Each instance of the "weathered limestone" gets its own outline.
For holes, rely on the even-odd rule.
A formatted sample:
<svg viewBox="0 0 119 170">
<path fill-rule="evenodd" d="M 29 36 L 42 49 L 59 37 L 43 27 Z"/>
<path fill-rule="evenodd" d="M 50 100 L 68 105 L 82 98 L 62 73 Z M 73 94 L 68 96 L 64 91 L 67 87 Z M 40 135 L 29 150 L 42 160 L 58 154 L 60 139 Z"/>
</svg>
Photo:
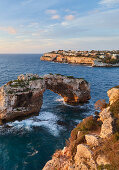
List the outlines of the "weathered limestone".
<svg viewBox="0 0 119 170">
<path fill-rule="evenodd" d="M 75 156 L 75 166 L 78 166 L 79 169 L 83 169 L 82 166 L 83 165 L 84 166 L 85 165 L 87 169 L 95 169 L 96 170 L 97 168 L 96 162 L 94 160 L 92 155 L 92 151 L 88 148 L 88 146 L 83 144 L 79 144 L 77 147 L 77 152 Z"/>
<path fill-rule="evenodd" d="M 56 54 L 46 53 L 48 54 L 44 54 L 40 59 L 40 60 L 45 61 L 51 61 L 63 63 L 66 63 L 79 64 L 94 65 L 94 61 L 97 59 L 90 57 L 84 57 L 70 56 L 65 55 L 64 57 L 64 55 Z"/>
<path fill-rule="evenodd" d="M 105 155 L 98 155 L 97 159 L 96 160 L 97 164 L 100 165 L 106 165 L 110 164 L 110 163 L 106 157 Z"/>
<path fill-rule="evenodd" d="M 18 117 L 24 116 L 28 116 L 30 114 L 35 113 L 39 113 L 39 111 L 42 105 L 43 99 L 43 93 L 45 90 L 45 85 L 43 79 L 37 76 L 35 78 L 35 75 L 28 78 L 28 75 L 27 75 L 20 78 L 19 76 L 18 80 L 13 81 L 9 82 L 0 88 L 0 118 L 2 122 L 9 121 Z"/>
<path fill-rule="evenodd" d="M 25 74 L 27 75 L 22 75 L 18 76 L 18 79 L 13 81 L 9 82 L 0 88 L 0 120 L 3 122 L 9 121 L 13 119 L 17 119 L 17 117 L 26 116 L 30 115 L 31 114 L 39 113 L 43 100 L 43 92 L 47 89 L 49 89 L 56 93 L 57 93 L 63 97 L 64 97 L 64 101 L 68 103 L 68 104 L 72 104 L 75 105 L 80 103 L 81 102 L 87 102 L 90 98 L 90 89 L 89 85 L 85 80 L 81 79 L 69 78 L 65 76 L 57 75 L 46 75 L 42 78 L 35 74 Z"/>
<path fill-rule="evenodd" d="M 88 134 L 89 135 L 85 135 L 85 137 L 87 145 L 95 146 L 99 146 L 101 142 L 101 141 L 100 137 L 96 135 L 92 135 Z"/>
<path fill-rule="evenodd" d="M 110 105 L 112 105 L 115 101 L 119 100 L 119 87 L 115 87 L 113 88 L 109 90 L 108 89 L 107 95 L 108 93 Z"/>
<path fill-rule="evenodd" d="M 113 123 L 114 125 L 114 119 L 112 115 L 112 114 L 109 109 L 111 108 L 109 107 L 106 108 L 102 110 L 104 111 L 100 112 L 99 117 L 100 115 L 100 119 L 103 123 L 101 127 L 101 131 L 100 134 L 101 138 L 105 138 L 108 137 L 114 133 L 114 128 Z"/>
<path fill-rule="evenodd" d="M 88 83 L 83 79 L 76 79 L 72 77 L 68 76 L 56 75 L 45 75 L 44 78 L 46 86 L 46 89 L 49 89 L 54 92 L 62 96 L 63 97 L 65 102 L 71 105 L 78 105 L 79 103 L 83 103 L 88 101 L 90 98 L 90 87 Z"/>
</svg>

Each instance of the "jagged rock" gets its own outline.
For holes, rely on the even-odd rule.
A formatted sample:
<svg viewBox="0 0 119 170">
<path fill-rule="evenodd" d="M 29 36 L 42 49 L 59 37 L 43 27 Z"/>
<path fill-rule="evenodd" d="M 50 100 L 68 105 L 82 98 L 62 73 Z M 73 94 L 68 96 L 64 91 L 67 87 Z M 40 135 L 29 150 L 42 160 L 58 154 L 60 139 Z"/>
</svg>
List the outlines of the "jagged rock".
<svg viewBox="0 0 119 170">
<path fill-rule="evenodd" d="M 77 105 L 77 104 L 86 102 L 91 98 L 90 95 L 90 87 L 88 83 L 83 79 L 76 79 L 72 77 L 68 76 L 56 75 L 45 75 L 44 78 L 47 90 L 48 89 L 49 89 L 54 92 L 62 96 L 63 97 L 65 102 L 71 105 Z"/>
<path fill-rule="evenodd" d="M 93 155 L 92 151 L 88 148 L 88 146 L 83 144 L 79 144 L 77 147 L 77 151 L 74 160 L 75 158 L 75 166 L 78 166 L 81 170 L 82 168 L 82 164 L 84 166 L 85 164 L 86 168 L 91 169 L 95 169 L 96 170 L 97 168 L 97 166 L 94 160 L 92 155 Z"/>
<path fill-rule="evenodd" d="M 20 80 L 21 82 L 21 80 L 25 81 L 33 79 L 38 79 L 39 77 L 39 75 L 37 74 L 31 74 L 33 73 L 29 74 L 31 73 L 24 75 L 22 74 L 18 76 L 18 80 Z"/>
<path fill-rule="evenodd" d="M 13 119 L 17 119 L 17 117 L 26 116 L 36 113 L 38 114 L 42 105 L 43 99 L 43 92 L 47 89 L 49 89 L 56 93 L 57 93 L 63 97 L 64 97 L 65 102 L 69 103 L 70 104 L 79 104 L 79 102 L 85 102 L 90 99 L 90 87 L 88 83 L 85 80 L 81 79 L 69 78 L 65 76 L 53 75 L 45 75 L 44 78 L 40 77 L 36 74 L 28 74 L 24 75 L 20 75 L 17 80 L 11 81 L 6 84 L 0 88 L 0 119 L 2 122 L 9 121 Z"/>
<path fill-rule="evenodd" d="M 104 156 L 106 155 L 99 155 L 96 160 L 97 164 L 100 165 L 105 165 L 110 164 L 110 163 L 106 157 Z"/>
<path fill-rule="evenodd" d="M 103 109 L 102 113 L 101 111 L 99 115 L 100 117 L 100 119 L 103 123 L 101 127 L 100 137 L 103 138 L 104 138 L 108 137 L 114 133 L 114 128 L 113 123 L 114 125 L 114 119 L 111 112 L 110 111 L 110 107 L 106 107 L 108 108 Z"/>
<path fill-rule="evenodd" d="M 108 107 L 104 109 L 100 112 L 99 116 L 101 121 L 103 122 L 104 120 L 109 118 L 112 117 L 112 113 L 110 111 L 110 107 Z"/>
<path fill-rule="evenodd" d="M 12 120 L 12 119 L 23 116 L 27 116 L 32 113 L 38 113 L 42 105 L 43 99 L 43 93 L 45 90 L 45 85 L 43 79 L 38 78 L 38 79 L 35 80 L 29 79 L 29 81 L 23 81 L 23 79 L 21 79 L 9 82 L 0 88 L 0 118 L 3 122 Z"/>
<path fill-rule="evenodd" d="M 114 127 L 113 126 L 114 120 L 111 116 L 110 118 L 104 120 L 102 125 L 101 128 L 101 133 L 100 134 L 101 138 L 105 138 L 111 136 L 114 132 Z"/>
<path fill-rule="evenodd" d="M 98 146 L 100 144 L 101 140 L 99 136 L 95 135 L 91 135 L 87 134 L 89 135 L 85 135 L 85 137 L 87 145 L 96 146 Z"/>
<path fill-rule="evenodd" d="M 110 105 L 114 103 L 115 101 L 119 100 L 119 87 L 118 86 L 113 88 L 109 90 L 108 89 L 107 95 L 108 93 Z"/>
</svg>

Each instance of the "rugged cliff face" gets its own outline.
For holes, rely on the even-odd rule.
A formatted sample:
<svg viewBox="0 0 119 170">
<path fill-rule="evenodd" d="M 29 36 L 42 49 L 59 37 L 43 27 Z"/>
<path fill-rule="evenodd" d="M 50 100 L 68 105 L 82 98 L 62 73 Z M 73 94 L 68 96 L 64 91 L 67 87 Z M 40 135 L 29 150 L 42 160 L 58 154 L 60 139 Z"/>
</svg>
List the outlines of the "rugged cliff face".
<svg viewBox="0 0 119 170">
<path fill-rule="evenodd" d="M 32 75 L 22 75 L 17 78 L 19 79 L 9 82 L 0 88 L 0 118 L 2 121 L 3 122 L 11 120 L 15 118 L 23 116 L 27 116 L 32 113 L 38 113 L 42 105 L 43 99 L 43 93 L 45 90 L 45 85 L 43 79 L 41 79 L 38 75 L 34 75 L 30 74 Z"/>
<path fill-rule="evenodd" d="M 27 75 L 22 75 L 18 76 L 18 79 L 13 81 L 9 82 L 0 88 L 0 119 L 4 124 L 4 122 L 12 120 L 22 116 L 27 116 L 31 114 L 38 114 L 42 105 L 43 101 L 43 92 L 47 89 L 49 89 L 56 93 L 57 93 L 63 97 L 65 102 L 72 105 L 78 105 L 76 104 L 87 102 L 90 98 L 90 87 L 88 83 L 85 80 L 81 79 L 77 79 L 72 77 L 68 77 L 59 75 L 46 75 L 42 78 L 37 75 L 29 74 L 25 74 Z"/>
<path fill-rule="evenodd" d="M 57 55 L 53 56 L 49 54 L 51 53 L 47 54 L 48 56 L 45 55 L 40 58 L 42 61 L 51 61 L 65 63 L 80 64 L 84 64 L 93 66 L 94 64 L 94 62 L 96 59 L 89 57 L 81 57 L 69 56 Z"/>
<path fill-rule="evenodd" d="M 43 169 L 44 170 L 56 170 L 54 169 L 63 170 L 90 170 L 94 169 L 95 170 L 99 169 L 101 170 L 106 169 L 104 170 L 118 169 L 119 167 L 119 151 L 118 153 L 119 145 L 119 93 L 117 93 L 117 88 L 119 91 L 118 87 L 116 87 L 108 91 L 109 98 L 110 102 L 106 107 L 101 109 L 101 111 L 98 116 L 94 117 L 92 116 L 88 117 L 85 119 L 79 124 L 78 124 L 76 128 L 72 130 L 71 135 L 69 139 L 69 141 L 67 141 L 67 145 L 63 150 L 59 150 L 55 152 L 56 153 L 52 156 L 52 160 L 48 161 Z M 116 96 L 115 98 L 113 97 Z"/>
</svg>

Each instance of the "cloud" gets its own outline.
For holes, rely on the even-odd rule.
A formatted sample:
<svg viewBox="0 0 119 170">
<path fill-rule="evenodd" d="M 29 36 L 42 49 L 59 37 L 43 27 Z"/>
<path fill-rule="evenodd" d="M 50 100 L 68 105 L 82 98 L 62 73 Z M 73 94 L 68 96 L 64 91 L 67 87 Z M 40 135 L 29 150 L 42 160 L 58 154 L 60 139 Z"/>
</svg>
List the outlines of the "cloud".
<svg viewBox="0 0 119 170">
<path fill-rule="evenodd" d="M 62 22 L 61 25 L 64 26 L 68 26 L 69 25 L 68 22 Z"/>
<path fill-rule="evenodd" d="M 55 20 L 59 19 L 61 17 L 58 15 L 53 15 L 51 18 Z"/>
<path fill-rule="evenodd" d="M 74 19 L 74 16 L 72 15 L 66 15 L 65 17 L 65 21 L 66 20 L 70 21 Z"/>
<path fill-rule="evenodd" d="M 0 27 L 0 30 L 6 32 L 10 34 L 16 34 L 17 33 L 16 29 L 15 29 L 12 27 Z"/>
<path fill-rule="evenodd" d="M 51 10 L 46 10 L 46 13 L 49 14 L 56 14 L 58 12 L 55 10 L 49 9 Z"/>
<path fill-rule="evenodd" d="M 119 4 L 119 0 L 101 0 L 99 3 L 99 4 L 108 6 L 113 5 Z"/>
</svg>

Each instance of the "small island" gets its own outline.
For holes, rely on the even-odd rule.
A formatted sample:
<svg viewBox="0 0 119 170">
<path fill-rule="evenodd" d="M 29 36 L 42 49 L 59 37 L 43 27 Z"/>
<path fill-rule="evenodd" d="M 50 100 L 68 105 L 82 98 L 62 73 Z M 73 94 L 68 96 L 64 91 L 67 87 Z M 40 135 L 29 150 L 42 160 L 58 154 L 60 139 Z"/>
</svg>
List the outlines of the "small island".
<svg viewBox="0 0 119 170">
<path fill-rule="evenodd" d="M 47 53 L 44 54 L 40 59 L 40 60 L 45 61 L 51 61 L 61 63 L 78 64 L 88 65 L 94 67 L 119 67 L 119 50 L 107 51 L 108 50 L 102 51 L 94 51 L 96 50 L 88 51 L 75 51 L 67 50 L 69 51 L 61 50 L 57 50 L 59 51 L 54 51 Z"/>
</svg>

